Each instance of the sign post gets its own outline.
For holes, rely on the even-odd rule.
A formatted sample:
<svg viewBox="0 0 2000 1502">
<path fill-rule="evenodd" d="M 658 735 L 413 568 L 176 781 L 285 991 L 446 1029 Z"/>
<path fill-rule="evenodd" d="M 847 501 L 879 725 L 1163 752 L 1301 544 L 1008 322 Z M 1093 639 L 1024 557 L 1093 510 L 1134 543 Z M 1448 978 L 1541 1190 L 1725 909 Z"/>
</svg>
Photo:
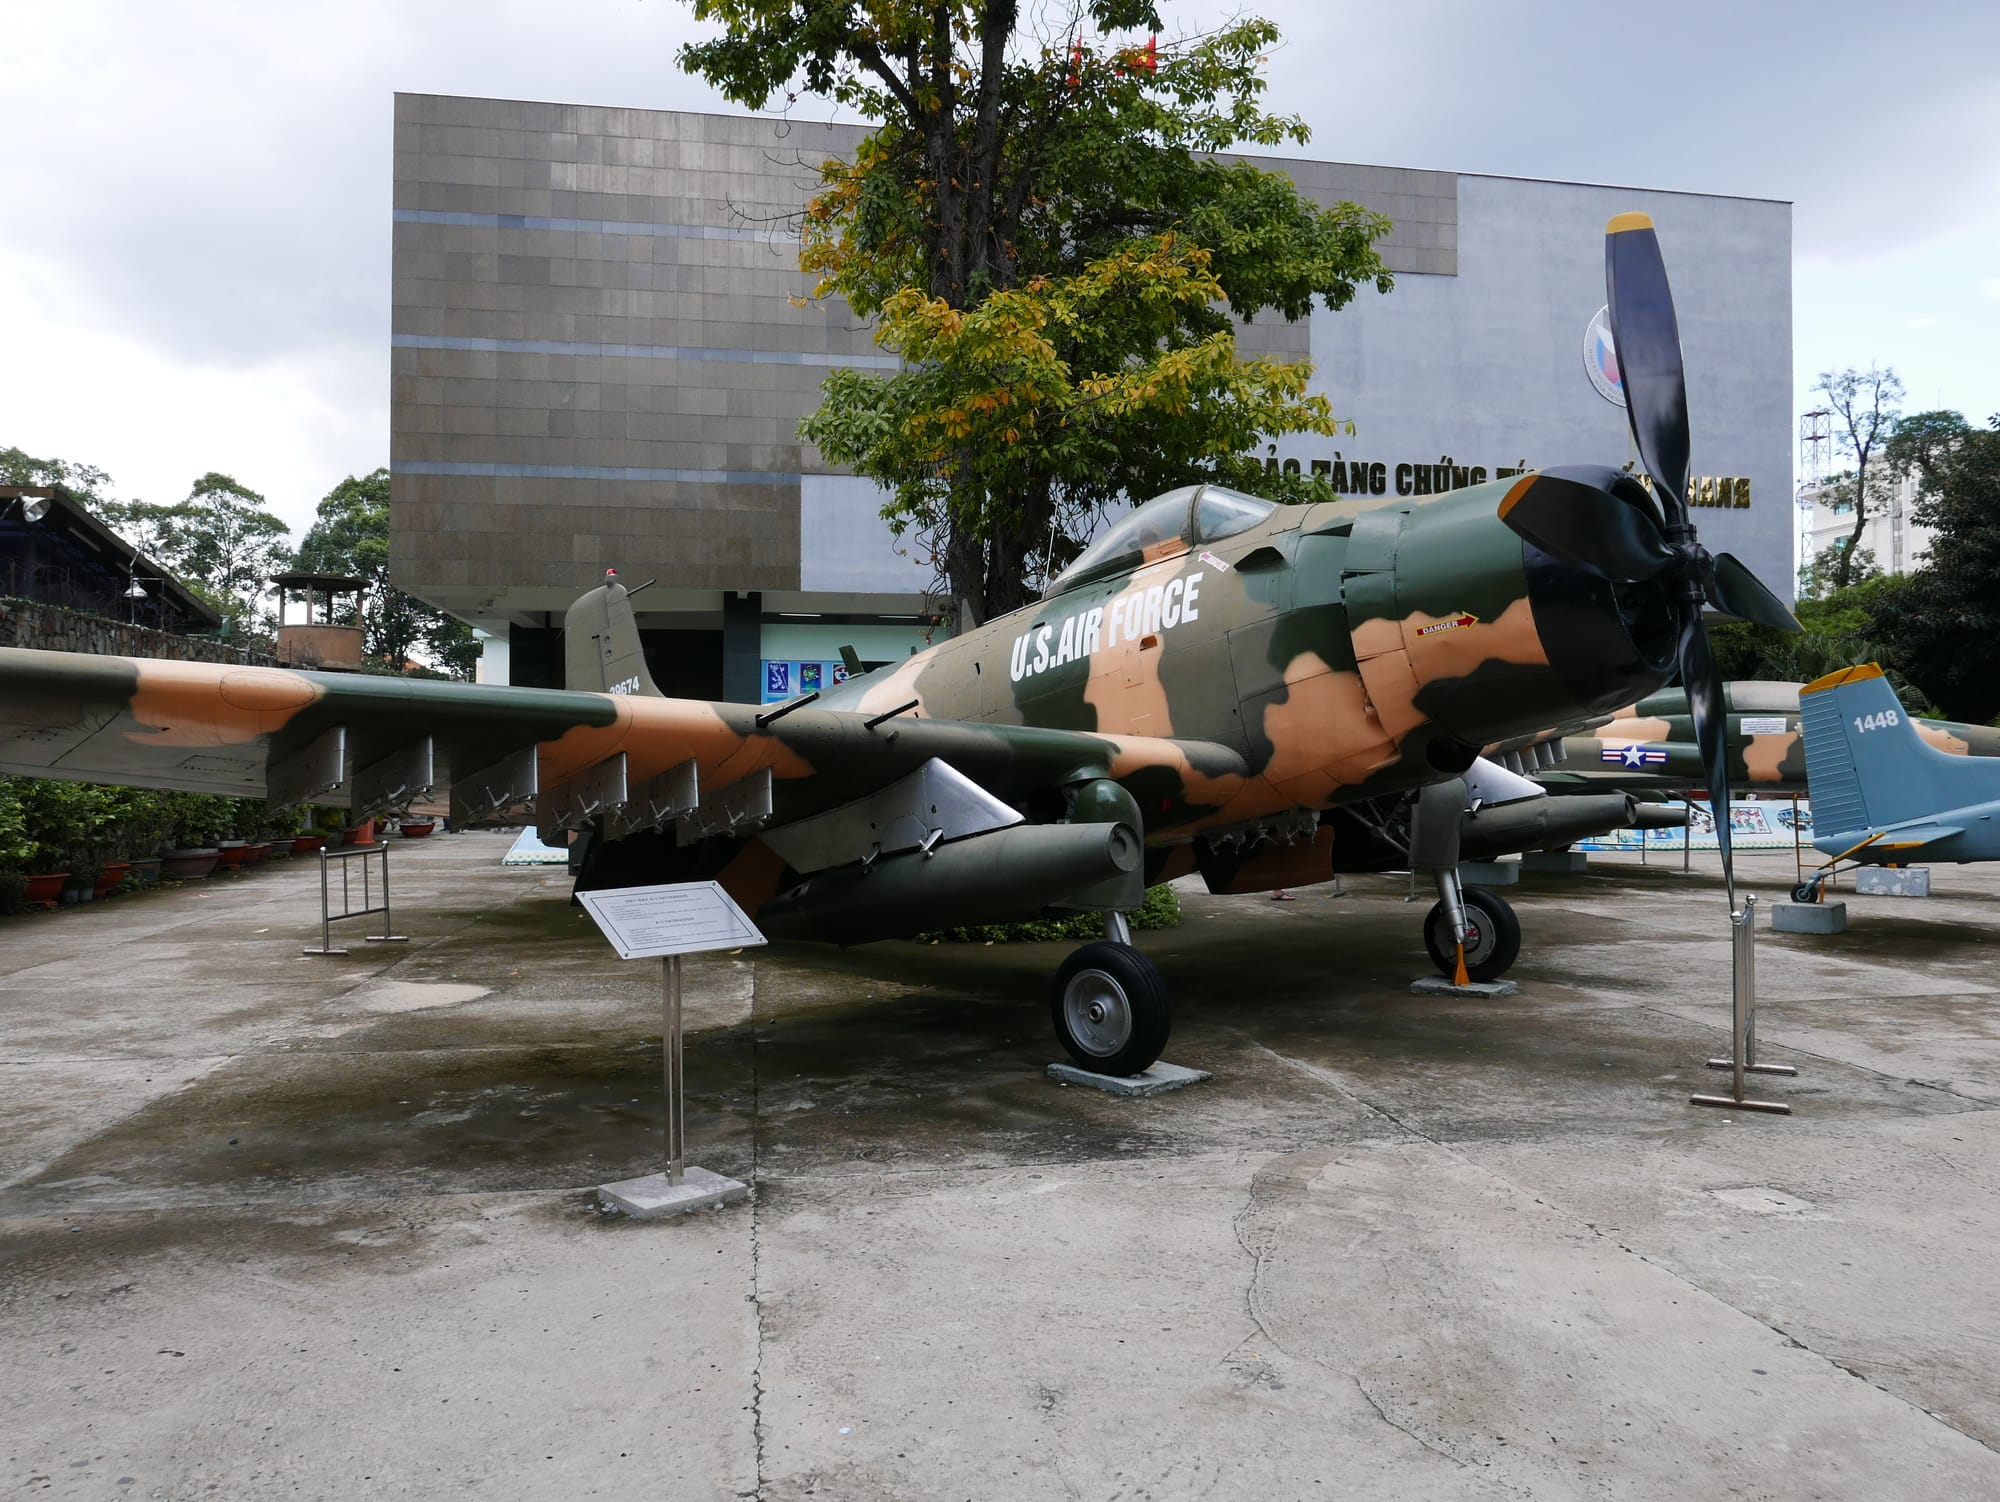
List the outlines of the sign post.
<svg viewBox="0 0 2000 1502">
<path fill-rule="evenodd" d="M 660 958 L 663 966 L 663 1077 L 665 1112 L 666 1172 L 600 1186 L 599 1195 L 607 1205 L 643 1220 L 729 1203 L 748 1196 L 745 1184 L 686 1164 L 683 1063 L 683 958 L 685 954 L 762 945 L 767 940 L 718 883 L 711 881 L 582 892 L 578 899 L 622 959 Z"/>
</svg>

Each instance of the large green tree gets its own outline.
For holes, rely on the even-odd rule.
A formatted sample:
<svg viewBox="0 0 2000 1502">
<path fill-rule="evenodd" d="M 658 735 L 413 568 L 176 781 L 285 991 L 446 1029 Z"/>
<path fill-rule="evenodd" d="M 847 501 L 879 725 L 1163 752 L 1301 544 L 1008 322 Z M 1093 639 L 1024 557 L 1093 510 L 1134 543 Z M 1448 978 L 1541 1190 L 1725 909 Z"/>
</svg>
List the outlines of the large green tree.
<svg viewBox="0 0 2000 1502">
<path fill-rule="evenodd" d="M 1955 412 L 1926 412 L 1906 420 L 1889 446 L 1889 460 L 1910 464 L 1920 476 L 1914 520 L 1935 530 L 1925 565 L 1869 602 L 1876 628 L 1911 681 L 1950 717 L 1983 723 L 2000 714 L 2000 414 L 1984 429 L 1974 429 Z"/>
<path fill-rule="evenodd" d="M 390 471 L 381 467 L 364 477 L 347 476 L 318 503 L 316 519 L 294 554 L 293 566 L 299 571 L 346 575 L 368 581 L 363 606 L 364 651 L 369 657 L 399 669 L 415 655 L 454 677 L 470 680 L 479 650 L 469 626 L 399 590 L 390 581 Z"/>
<path fill-rule="evenodd" d="M 802 222 L 801 266 L 818 276 L 817 291 L 879 321 L 878 338 L 906 362 L 893 376 L 837 372 L 804 431 L 828 457 L 887 485 L 892 525 L 915 530 L 936 561 L 961 621 L 972 624 L 1024 602 L 1032 582 L 1068 557 L 1106 501 L 1208 476 L 1264 483 L 1244 452 L 1258 436 L 1337 430 L 1329 403 L 1306 391 L 1307 368 L 1238 356 L 1231 315 L 1304 317 L 1316 303 L 1340 308 L 1365 284 L 1391 285 L 1373 246 L 1389 223 L 1351 204 L 1315 205 L 1284 176 L 1215 155 L 1230 148 L 1305 142 L 1304 122 L 1261 108 L 1263 56 L 1278 34 L 1265 20 L 1242 17 L 1200 36 L 1119 46 L 1087 38 L 1162 26 L 1151 0 L 1092 0 L 1052 11 L 1008 0 L 688 0 L 699 19 L 720 24 L 719 37 L 683 48 L 679 61 L 743 105 L 815 93 L 878 123 L 851 159 L 829 162 Z"/>
<path fill-rule="evenodd" d="M 226 474 L 210 471 L 196 479 L 186 499 L 171 504 L 107 501 L 96 508 L 101 517 L 140 549 L 162 563 L 224 616 L 229 631 L 236 635 L 259 625 L 272 576 L 289 561 L 289 526 L 269 509 L 264 496 Z"/>
<path fill-rule="evenodd" d="M 107 473 L 93 466 L 73 463 L 59 459 L 39 459 L 27 454 L 19 447 L 0 448 L 0 483 L 26 486 L 63 488 L 96 514 L 100 514 L 108 501 L 112 479 Z"/>
</svg>

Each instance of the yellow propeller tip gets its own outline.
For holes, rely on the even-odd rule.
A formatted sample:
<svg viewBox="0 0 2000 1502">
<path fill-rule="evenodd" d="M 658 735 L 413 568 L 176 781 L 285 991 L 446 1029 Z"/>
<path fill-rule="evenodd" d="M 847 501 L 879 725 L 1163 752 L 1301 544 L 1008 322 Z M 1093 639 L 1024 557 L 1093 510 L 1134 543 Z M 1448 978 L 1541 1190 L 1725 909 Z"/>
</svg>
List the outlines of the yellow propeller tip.
<svg viewBox="0 0 2000 1502">
<path fill-rule="evenodd" d="M 1639 212 L 1625 212 L 1612 217 L 1607 224 L 1607 234 L 1613 234 L 1628 231 L 1650 229 L 1654 227 L 1649 215 Z"/>
</svg>

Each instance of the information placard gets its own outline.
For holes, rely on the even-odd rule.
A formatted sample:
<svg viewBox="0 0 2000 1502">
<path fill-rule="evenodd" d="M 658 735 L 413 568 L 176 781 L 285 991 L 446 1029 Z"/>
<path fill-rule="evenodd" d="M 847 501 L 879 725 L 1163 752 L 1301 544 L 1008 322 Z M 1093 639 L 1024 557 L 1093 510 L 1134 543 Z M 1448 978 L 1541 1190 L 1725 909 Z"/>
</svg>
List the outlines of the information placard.
<svg viewBox="0 0 2000 1502">
<path fill-rule="evenodd" d="M 586 891 L 578 899 L 623 959 L 658 957 L 766 944 L 767 940 L 716 881 Z"/>
</svg>

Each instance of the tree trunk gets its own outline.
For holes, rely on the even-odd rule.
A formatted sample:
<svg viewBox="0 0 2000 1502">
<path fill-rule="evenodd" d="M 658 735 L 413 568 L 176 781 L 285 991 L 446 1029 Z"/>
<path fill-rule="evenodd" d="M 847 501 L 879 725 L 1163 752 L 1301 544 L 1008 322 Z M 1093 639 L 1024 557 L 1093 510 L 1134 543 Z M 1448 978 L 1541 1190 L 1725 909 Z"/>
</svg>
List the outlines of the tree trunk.
<svg viewBox="0 0 2000 1502">
<path fill-rule="evenodd" d="M 1867 519 L 1867 503 L 1865 485 L 1867 462 L 1867 449 L 1862 449 L 1858 455 L 1854 498 L 1856 521 L 1836 567 L 1835 589 L 1845 589 L 1850 584 L 1853 563 Z"/>
</svg>

